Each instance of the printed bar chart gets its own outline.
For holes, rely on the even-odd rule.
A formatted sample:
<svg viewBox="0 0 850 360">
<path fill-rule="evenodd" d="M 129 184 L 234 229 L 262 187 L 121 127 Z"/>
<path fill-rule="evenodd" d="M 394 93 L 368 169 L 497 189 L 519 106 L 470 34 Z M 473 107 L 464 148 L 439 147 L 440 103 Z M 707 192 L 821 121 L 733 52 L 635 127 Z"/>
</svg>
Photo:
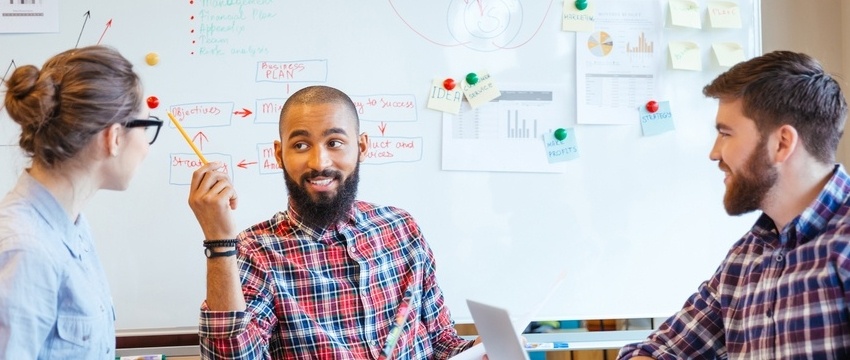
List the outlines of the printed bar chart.
<svg viewBox="0 0 850 360">
<path fill-rule="evenodd" d="M 649 54 L 653 53 L 654 42 L 648 42 L 645 37 L 645 35 L 642 31 L 641 33 L 636 46 L 630 46 L 629 42 L 626 43 L 626 49 L 627 53 L 649 53 Z"/>
<path fill-rule="evenodd" d="M 507 138 L 521 138 L 525 139 L 530 138 L 538 138 L 537 125 L 537 119 L 531 120 L 533 130 L 530 130 L 527 125 L 527 119 L 523 118 L 520 122 L 519 110 L 507 110 Z"/>
</svg>

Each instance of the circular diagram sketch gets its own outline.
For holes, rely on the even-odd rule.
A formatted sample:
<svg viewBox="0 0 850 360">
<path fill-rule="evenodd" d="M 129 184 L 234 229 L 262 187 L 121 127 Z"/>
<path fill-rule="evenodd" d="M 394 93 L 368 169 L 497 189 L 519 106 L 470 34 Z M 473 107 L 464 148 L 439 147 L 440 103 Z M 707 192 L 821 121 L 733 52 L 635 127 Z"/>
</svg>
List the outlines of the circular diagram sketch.
<svg viewBox="0 0 850 360">
<path fill-rule="evenodd" d="M 587 46 L 591 53 L 596 56 L 601 57 L 607 56 L 613 48 L 613 40 L 608 33 L 601 31 L 592 33 L 588 39 Z"/>
<path fill-rule="evenodd" d="M 519 34 L 522 27 L 523 10 L 519 0 L 452 0 L 448 8 L 447 21 L 449 31 L 455 40 L 472 49 L 480 51 L 493 51 L 510 45 Z"/>
</svg>

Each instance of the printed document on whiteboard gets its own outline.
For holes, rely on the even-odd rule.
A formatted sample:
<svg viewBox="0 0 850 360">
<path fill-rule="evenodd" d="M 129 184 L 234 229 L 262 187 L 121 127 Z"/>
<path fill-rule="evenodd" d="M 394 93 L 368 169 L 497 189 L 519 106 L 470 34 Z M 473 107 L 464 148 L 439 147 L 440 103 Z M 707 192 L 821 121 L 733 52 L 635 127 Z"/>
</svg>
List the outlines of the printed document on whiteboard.
<svg viewBox="0 0 850 360">
<path fill-rule="evenodd" d="M 630 1 L 611 2 L 598 9 L 593 32 L 576 32 L 576 69 L 577 123 L 582 124 L 635 124 L 638 118 L 638 107 L 657 97 L 660 81 L 659 76 L 665 68 L 665 52 L 660 42 L 663 26 L 661 12 L 656 0 L 634 0 Z"/>
<path fill-rule="evenodd" d="M 0 1 L 0 33 L 59 33 L 59 18 L 58 14 L 59 10 L 59 0 L 9 0 L 7 5 L 6 0 Z"/>
<path fill-rule="evenodd" d="M 563 88 L 550 85 L 518 84 L 501 84 L 500 88 L 501 96 L 474 109 L 465 102 L 457 116 L 443 112 L 442 133 L 442 170 L 477 171 L 562 173 L 566 170 L 563 164 L 549 164 L 544 139 L 558 129 L 568 127 L 573 121 L 567 115 L 566 95 Z"/>
</svg>

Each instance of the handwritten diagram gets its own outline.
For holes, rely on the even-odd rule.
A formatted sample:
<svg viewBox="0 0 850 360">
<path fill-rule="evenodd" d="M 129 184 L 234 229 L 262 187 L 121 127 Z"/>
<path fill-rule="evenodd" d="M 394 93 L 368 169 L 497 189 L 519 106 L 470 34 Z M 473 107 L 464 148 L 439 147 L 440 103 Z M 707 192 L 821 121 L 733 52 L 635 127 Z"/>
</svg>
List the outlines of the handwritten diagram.
<svg viewBox="0 0 850 360">
<path fill-rule="evenodd" d="M 520 47 L 534 38 L 547 15 L 552 8 L 553 1 L 545 2 L 533 2 L 524 4 L 519 0 L 449 0 L 447 7 L 442 7 L 435 3 L 430 13 L 422 14 L 422 9 L 413 3 L 389 0 L 389 4 L 402 22 L 411 30 L 425 40 L 439 46 L 448 47 L 463 46 L 473 50 L 486 52 Z M 439 33 L 434 30 L 440 28 L 431 23 L 445 20 L 447 33 Z"/>
</svg>

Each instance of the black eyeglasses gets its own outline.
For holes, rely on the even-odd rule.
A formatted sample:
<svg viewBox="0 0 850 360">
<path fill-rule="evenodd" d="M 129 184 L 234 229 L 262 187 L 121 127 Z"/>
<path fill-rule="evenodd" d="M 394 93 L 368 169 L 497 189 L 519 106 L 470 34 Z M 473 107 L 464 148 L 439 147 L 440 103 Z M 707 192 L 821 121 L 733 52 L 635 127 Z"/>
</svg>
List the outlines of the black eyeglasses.
<svg viewBox="0 0 850 360">
<path fill-rule="evenodd" d="M 123 125 L 127 128 L 144 127 L 145 131 L 149 144 L 153 144 L 154 143 L 163 124 L 162 120 L 155 116 L 151 116 L 147 119 L 135 119 L 128 122 Z"/>
</svg>

